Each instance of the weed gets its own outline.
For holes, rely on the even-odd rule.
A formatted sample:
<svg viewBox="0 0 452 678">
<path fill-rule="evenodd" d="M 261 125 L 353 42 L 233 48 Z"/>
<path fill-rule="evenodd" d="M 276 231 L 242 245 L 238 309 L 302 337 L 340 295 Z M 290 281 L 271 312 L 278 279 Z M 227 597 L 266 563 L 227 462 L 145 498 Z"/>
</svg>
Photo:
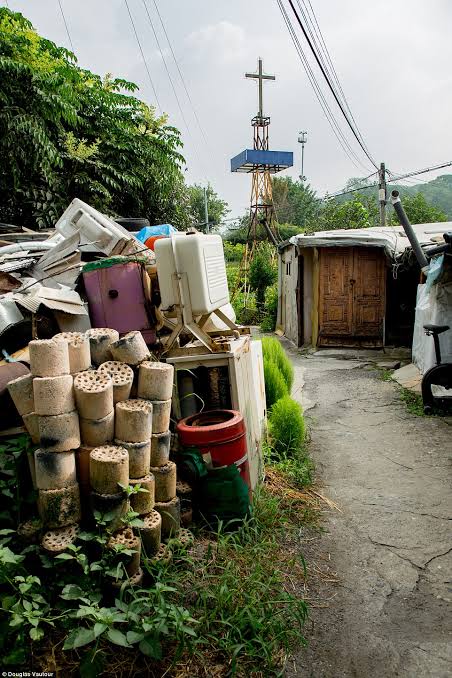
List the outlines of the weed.
<svg viewBox="0 0 452 678">
<path fill-rule="evenodd" d="M 392 381 L 392 377 L 393 371 L 387 369 L 381 368 L 378 375 L 382 381 Z"/>
<path fill-rule="evenodd" d="M 405 404 L 409 413 L 418 416 L 425 416 L 423 406 L 422 396 L 413 392 L 407 388 L 401 387 L 400 391 L 400 395 L 401 399 Z"/>
</svg>

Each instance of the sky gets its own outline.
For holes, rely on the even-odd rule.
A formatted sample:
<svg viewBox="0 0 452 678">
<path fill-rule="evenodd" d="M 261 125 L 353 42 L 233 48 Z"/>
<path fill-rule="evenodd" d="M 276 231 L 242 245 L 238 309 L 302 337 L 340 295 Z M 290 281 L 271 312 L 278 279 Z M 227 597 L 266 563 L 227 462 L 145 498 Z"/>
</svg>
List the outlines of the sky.
<svg viewBox="0 0 452 678">
<path fill-rule="evenodd" d="M 294 151 L 294 167 L 281 174 L 297 178 L 300 173 L 300 146 L 297 142 L 298 131 L 307 130 L 304 175 L 319 195 L 341 189 L 349 177 L 369 175 L 374 169 L 348 133 L 356 153 L 368 169 L 353 164 L 343 151 L 324 116 L 306 76 L 274 0 L 127 0 L 162 110 L 169 115 L 169 122 L 181 130 L 188 183 L 210 184 L 229 205 L 231 218 L 243 214 L 249 203 L 251 177 L 230 172 L 230 158 L 252 145 L 251 119 L 258 111 L 256 83 L 245 79 L 244 73 L 257 70 L 257 59 L 262 56 L 265 71 L 276 76 L 275 82 L 264 83 L 264 113 L 271 116 L 270 149 Z M 374 2 L 359 0 L 310 0 L 351 109 L 372 156 L 394 172 L 405 172 L 452 160 L 450 111 L 452 107 L 452 43 L 450 36 L 452 17 L 451 0 L 381 0 Z M 111 73 L 139 84 L 138 96 L 153 105 L 156 101 L 127 10 L 126 0 L 60 0 L 79 65 L 101 74 Z M 42 35 L 70 49 L 68 36 L 57 0 L 3 0 L 12 10 L 22 12 Z M 200 124 L 196 119 L 184 89 L 156 11 L 158 7 Z M 184 116 L 183 120 L 165 66 L 166 60 Z M 146 4 L 162 50 L 160 52 L 145 10 Z M 331 102 L 337 120 L 341 120 L 340 110 Z M 424 180 L 433 179 L 439 172 L 425 175 Z"/>
</svg>

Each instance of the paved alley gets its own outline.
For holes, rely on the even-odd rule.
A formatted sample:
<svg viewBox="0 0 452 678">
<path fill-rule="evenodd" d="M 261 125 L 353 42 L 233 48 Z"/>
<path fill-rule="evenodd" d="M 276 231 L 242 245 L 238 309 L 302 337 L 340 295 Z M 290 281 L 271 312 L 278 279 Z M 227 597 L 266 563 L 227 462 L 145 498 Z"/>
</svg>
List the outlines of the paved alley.
<svg viewBox="0 0 452 678">
<path fill-rule="evenodd" d="M 326 514 L 325 533 L 320 536 L 316 547 L 323 556 L 328 555 L 340 582 L 323 592 L 325 599 L 311 610 L 311 624 L 306 633 L 309 644 L 288 668 L 287 676 L 309 678 L 355 676 L 361 678 L 400 676 L 404 678 L 445 677 L 452 674 L 452 427 L 439 418 L 417 417 L 408 413 L 394 383 L 381 380 L 377 368 L 361 359 L 352 360 L 314 355 L 303 356 L 288 348 L 296 369 L 293 396 L 304 402 L 312 436 L 311 450 L 322 492 L 338 504 L 342 512 L 330 511 Z"/>
</svg>

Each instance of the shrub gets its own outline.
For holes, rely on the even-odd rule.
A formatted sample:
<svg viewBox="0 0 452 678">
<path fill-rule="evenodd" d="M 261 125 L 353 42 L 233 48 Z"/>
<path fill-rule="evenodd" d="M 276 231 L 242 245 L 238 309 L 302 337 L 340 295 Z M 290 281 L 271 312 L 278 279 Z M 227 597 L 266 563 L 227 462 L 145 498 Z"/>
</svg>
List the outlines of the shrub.
<svg viewBox="0 0 452 678">
<path fill-rule="evenodd" d="M 277 261 L 271 246 L 267 243 L 261 243 L 255 250 L 250 266 L 249 273 L 249 281 L 251 289 L 256 292 L 256 300 L 258 307 L 264 306 L 265 292 L 268 286 L 273 284 L 277 279 L 278 274 L 277 269 Z"/>
<path fill-rule="evenodd" d="M 273 449 L 278 453 L 285 456 L 294 456 L 298 455 L 303 451 L 305 438 L 305 424 L 301 405 L 286 395 L 273 404 L 271 409 L 269 419 L 269 432 L 271 437 Z"/>
<path fill-rule="evenodd" d="M 270 332 L 274 331 L 276 323 L 278 303 L 278 287 L 277 283 L 275 283 L 266 289 L 265 296 L 265 304 L 264 304 L 266 315 L 261 323 L 261 330 Z"/>
<path fill-rule="evenodd" d="M 263 353 L 264 357 L 264 362 L 269 359 L 276 364 L 287 384 L 288 393 L 290 393 L 293 384 L 294 372 L 292 364 L 278 340 L 272 337 L 264 337 L 262 340 Z"/>
<path fill-rule="evenodd" d="M 282 374 L 275 363 L 271 360 L 264 357 L 264 375 L 266 394 L 266 399 L 267 409 L 269 409 L 280 399 L 289 395 L 288 386 Z"/>
</svg>

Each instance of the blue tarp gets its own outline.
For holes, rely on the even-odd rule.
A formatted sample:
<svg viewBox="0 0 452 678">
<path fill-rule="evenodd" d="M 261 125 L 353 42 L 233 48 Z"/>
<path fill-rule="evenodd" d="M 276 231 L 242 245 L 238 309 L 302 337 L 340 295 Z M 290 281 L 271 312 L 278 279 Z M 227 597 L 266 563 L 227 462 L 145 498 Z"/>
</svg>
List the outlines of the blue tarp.
<svg viewBox="0 0 452 678">
<path fill-rule="evenodd" d="M 148 227 L 145 227 L 139 231 L 136 237 L 140 242 L 145 243 L 147 239 L 153 236 L 169 236 L 173 233 L 175 233 L 178 231 L 172 225 L 168 224 L 161 224 Z"/>
</svg>

